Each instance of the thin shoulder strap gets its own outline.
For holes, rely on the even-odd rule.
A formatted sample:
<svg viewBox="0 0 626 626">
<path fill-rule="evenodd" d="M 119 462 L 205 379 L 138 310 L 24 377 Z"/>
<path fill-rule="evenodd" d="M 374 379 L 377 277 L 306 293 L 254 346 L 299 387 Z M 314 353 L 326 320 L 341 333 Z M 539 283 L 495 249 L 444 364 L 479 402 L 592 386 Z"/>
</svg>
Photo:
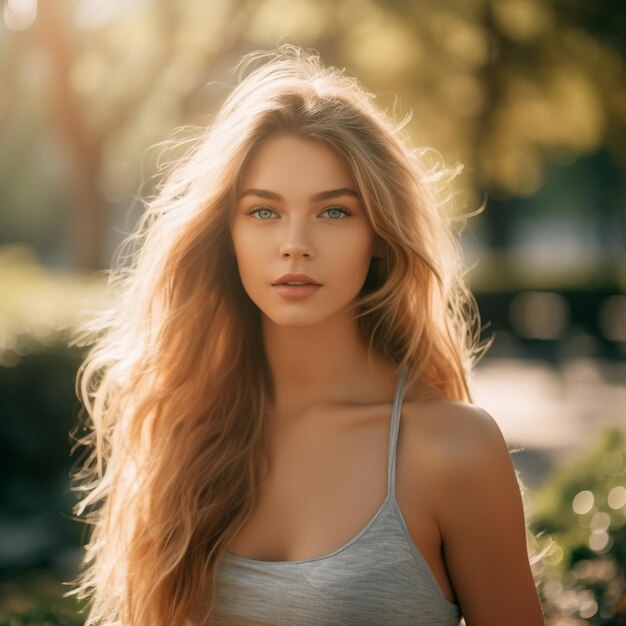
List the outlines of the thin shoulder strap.
<svg viewBox="0 0 626 626">
<path fill-rule="evenodd" d="M 395 493 L 395 472 L 397 443 L 402 403 L 408 371 L 407 367 L 404 367 L 399 374 L 393 405 L 389 438 L 388 467 L 388 476 L 387 497 Z"/>
</svg>

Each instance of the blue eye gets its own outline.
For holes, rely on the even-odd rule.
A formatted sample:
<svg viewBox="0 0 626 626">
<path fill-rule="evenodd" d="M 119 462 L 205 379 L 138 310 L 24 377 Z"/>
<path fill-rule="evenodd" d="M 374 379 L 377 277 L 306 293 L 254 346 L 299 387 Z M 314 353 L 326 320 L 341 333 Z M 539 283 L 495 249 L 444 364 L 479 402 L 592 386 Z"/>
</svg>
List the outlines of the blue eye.
<svg viewBox="0 0 626 626">
<path fill-rule="evenodd" d="M 324 211 L 324 213 L 332 211 L 337 212 L 339 212 L 339 216 L 335 213 L 336 217 L 333 217 L 333 219 L 339 219 L 343 216 L 348 216 L 353 214 L 348 210 L 343 207 L 339 206 L 334 206 L 336 207 L 330 207 Z"/>
<path fill-rule="evenodd" d="M 341 219 L 346 216 L 352 215 L 352 212 L 345 208 L 340 206 L 333 206 L 324 210 L 322 213 L 329 213 L 329 217 L 334 221 Z M 254 215 L 257 219 L 262 220 L 272 219 L 269 214 L 273 214 L 276 215 L 273 210 L 265 206 L 257 206 L 247 211 L 248 215 Z M 335 213 L 330 214 L 331 211 Z"/>
<path fill-rule="evenodd" d="M 266 207 L 261 206 L 259 207 L 255 207 L 249 211 L 248 212 L 249 215 L 255 215 L 257 219 L 264 220 L 269 218 L 259 216 L 262 212 L 270 213 L 274 213 L 272 210 Z"/>
</svg>

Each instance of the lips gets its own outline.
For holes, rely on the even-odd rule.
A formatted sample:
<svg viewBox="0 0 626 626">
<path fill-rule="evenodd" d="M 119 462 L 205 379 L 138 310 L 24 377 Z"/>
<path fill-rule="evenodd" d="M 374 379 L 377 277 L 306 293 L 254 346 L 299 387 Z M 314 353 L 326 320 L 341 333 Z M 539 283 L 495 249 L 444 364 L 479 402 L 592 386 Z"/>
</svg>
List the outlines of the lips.
<svg viewBox="0 0 626 626">
<path fill-rule="evenodd" d="M 285 285 L 289 283 L 299 283 L 298 287 L 299 286 L 305 286 L 301 284 L 309 285 L 322 286 L 316 280 L 309 276 L 304 274 L 286 274 L 277 278 L 272 284 L 273 286 L 280 285 Z"/>
</svg>

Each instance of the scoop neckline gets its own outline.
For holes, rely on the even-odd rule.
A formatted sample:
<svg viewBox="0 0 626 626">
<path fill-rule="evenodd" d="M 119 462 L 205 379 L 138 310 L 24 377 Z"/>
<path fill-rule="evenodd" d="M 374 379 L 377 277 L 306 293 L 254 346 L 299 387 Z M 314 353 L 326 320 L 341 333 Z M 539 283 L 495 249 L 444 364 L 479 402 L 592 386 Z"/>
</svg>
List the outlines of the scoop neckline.
<svg viewBox="0 0 626 626">
<path fill-rule="evenodd" d="M 393 500 L 394 494 L 389 492 L 382 503 L 374 514 L 360 531 L 340 547 L 324 555 L 307 559 L 293 560 L 272 560 L 254 559 L 233 554 L 229 552 L 224 552 L 224 557 L 234 561 L 268 567 L 281 566 L 302 565 L 316 562 L 328 559 L 337 555 L 347 549 L 362 537 L 376 521 L 382 513 L 388 503 Z"/>
</svg>

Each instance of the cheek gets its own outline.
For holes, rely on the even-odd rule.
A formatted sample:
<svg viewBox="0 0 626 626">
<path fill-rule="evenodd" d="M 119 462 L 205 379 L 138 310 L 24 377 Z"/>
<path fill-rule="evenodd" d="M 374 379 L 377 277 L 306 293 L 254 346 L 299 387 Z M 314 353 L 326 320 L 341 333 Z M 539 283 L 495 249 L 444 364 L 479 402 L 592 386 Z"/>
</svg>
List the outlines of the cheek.
<svg viewBox="0 0 626 626">
<path fill-rule="evenodd" d="M 337 254 L 337 258 L 345 261 L 346 265 L 351 267 L 355 270 L 364 266 L 368 266 L 372 256 L 373 250 L 373 236 L 367 231 L 363 231 L 354 233 L 348 238 L 341 243 L 342 250 Z"/>
<path fill-rule="evenodd" d="M 261 253 L 263 245 L 263 238 L 258 236 L 258 233 L 254 233 L 253 230 L 235 226 L 231 230 L 231 236 L 235 255 L 238 261 L 242 265 L 253 263 L 255 258 Z"/>
<path fill-rule="evenodd" d="M 373 237 L 368 236 L 367 232 L 357 232 L 326 242 L 323 257 L 327 260 L 324 264 L 327 272 L 338 280 L 332 281 L 333 289 L 345 290 L 346 295 L 352 296 L 360 291 L 365 281 L 371 262 L 373 249 Z"/>
<path fill-rule="evenodd" d="M 271 238 L 260 233 L 258 229 L 251 229 L 234 227 L 231 231 L 231 236 L 233 244 L 233 250 L 242 286 L 250 298 L 257 306 L 261 307 L 271 282 L 269 273 L 268 264 L 272 254 L 273 246 Z"/>
<path fill-rule="evenodd" d="M 373 231 L 368 229 L 365 235 L 361 238 L 359 248 L 359 257 L 358 272 L 359 270 L 358 280 L 359 290 L 363 288 L 367 275 L 369 271 L 375 250 L 375 237 Z"/>
<path fill-rule="evenodd" d="M 248 279 L 258 263 L 255 264 L 254 259 L 258 257 L 258 242 L 242 229 L 231 228 L 231 236 L 233 247 L 233 252 L 242 282 L 247 290 L 247 286 Z"/>
</svg>

